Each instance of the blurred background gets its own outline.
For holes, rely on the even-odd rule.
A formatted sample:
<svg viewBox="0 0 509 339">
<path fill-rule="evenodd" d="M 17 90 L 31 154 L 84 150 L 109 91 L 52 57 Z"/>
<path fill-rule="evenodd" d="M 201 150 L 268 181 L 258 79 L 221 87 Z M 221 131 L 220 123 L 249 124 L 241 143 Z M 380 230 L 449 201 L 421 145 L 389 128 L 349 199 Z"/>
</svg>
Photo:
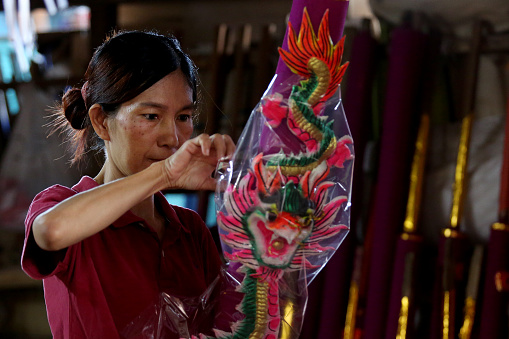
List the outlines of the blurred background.
<svg viewBox="0 0 509 339">
<path fill-rule="evenodd" d="M 340 90 L 355 146 L 355 169 L 353 182 L 350 233 L 328 265 L 310 285 L 308 306 L 300 338 L 508 338 L 509 250 L 509 179 L 505 128 L 509 105 L 509 2 L 505 0 L 351 0 L 345 27 L 346 45 L 343 61 L 351 61 Z M 24 236 L 24 217 L 34 195 L 52 184 L 74 185 L 84 173 L 94 177 L 101 165 L 101 155 L 91 154 L 81 167 L 69 167 L 70 154 L 60 135 L 48 135 L 48 114 L 67 86 L 79 85 L 94 49 L 115 29 L 155 30 L 175 35 L 196 63 L 200 74 L 200 114 L 196 123 L 196 133 L 227 133 L 237 140 L 249 116 L 269 84 L 278 62 L 277 46 L 281 47 L 292 0 L 126 0 L 44 0 L 4 0 L 0 12 L 0 338 L 51 338 L 45 310 L 42 283 L 26 277 L 19 265 Z M 216 226 L 213 192 L 165 192 L 169 202 L 197 210 L 214 233 Z"/>
</svg>

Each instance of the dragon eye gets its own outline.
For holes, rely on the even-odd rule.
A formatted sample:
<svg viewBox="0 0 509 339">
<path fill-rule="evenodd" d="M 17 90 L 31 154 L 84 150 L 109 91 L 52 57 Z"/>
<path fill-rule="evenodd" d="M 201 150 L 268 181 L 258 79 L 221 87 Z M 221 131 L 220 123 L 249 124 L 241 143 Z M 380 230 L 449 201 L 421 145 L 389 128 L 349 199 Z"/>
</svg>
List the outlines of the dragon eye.
<svg viewBox="0 0 509 339">
<path fill-rule="evenodd" d="M 276 220 L 277 216 L 277 214 L 275 212 L 271 211 L 267 211 L 266 213 L 266 217 L 270 223 L 271 222 L 272 222 Z"/>
<path fill-rule="evenodd" d="M 313 218 L 309 217 L 305 217 L 303 220 L 303 226 L 305 227 L 309 227 L 313 222 Z"/>
</svg>

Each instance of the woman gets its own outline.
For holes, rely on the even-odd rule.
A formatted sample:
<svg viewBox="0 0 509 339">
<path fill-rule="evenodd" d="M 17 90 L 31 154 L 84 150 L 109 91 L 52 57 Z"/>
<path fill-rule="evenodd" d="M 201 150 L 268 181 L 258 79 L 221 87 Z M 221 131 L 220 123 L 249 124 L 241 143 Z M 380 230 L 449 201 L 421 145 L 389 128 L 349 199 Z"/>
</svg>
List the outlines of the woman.
<svg viewBox="0 0 509 339">
<path fill-rule="evenodd" d="M 215 181 L 211 176 L 219 160 L 232 154 L 235 147 L 230 137 L 223 135 L 201 135 L 191 139 L 197 95 L 197 81 L 196 68 L 174 38 L 143 32 L 122 32 L 108 39 L 96 50 L 87 70 L 82 88 L 73 88 L 64 94 L 56 123 L 61 128 L 69 128 L 76 149 L 73 161 L 77 162 L 89 148 L 103 148 L 105 153 L 105 163 L 96 178 L 84 177 L 72 188 L 55 185 L 35 196 L 26 219 L 26 235 L 21 267 L 33 278 L 43 279 L 49 322 L 54 338 L 118 338 L 125 327 L 155 302 L 162 291 L 177 296 L 198 296 L 218 275 L 221 262 L 210 233 L 198 215 L 190 210 L 169 205 L 160 191 L 164 189 L 215 189 Z"/>
</svg>

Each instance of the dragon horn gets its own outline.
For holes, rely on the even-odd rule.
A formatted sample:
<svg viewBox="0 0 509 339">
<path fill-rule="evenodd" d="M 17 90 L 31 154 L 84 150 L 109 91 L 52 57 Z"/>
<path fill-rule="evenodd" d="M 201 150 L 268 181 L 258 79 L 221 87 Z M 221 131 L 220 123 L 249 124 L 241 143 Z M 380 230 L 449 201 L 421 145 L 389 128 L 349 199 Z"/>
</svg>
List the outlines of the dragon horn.
<svg viewBox="0 0 509 339">
<path fill-rule="evenodd" d="M 257 180 L 257 187 L 260 194 L 266 195 L 267 193 L 265 182 L 264 168 L 263 165 L 262 160 L 263 154 L 261 153 L 254 158 L 253 165 L 253 171 L 255 176 Z"/>
<path fill-rule="evenodd" d="M 262 160 L 263 154 L 261 153 L 255 157 L 253 166 L 254 174 L 257 180 L 257 187 L 260 194 L 266 195 L 271 194 L 278 190 L 281 186 L 282 179 L 280 171 L 276 169 L 276 171 L 271 175 L 270 171 L 268 176 L 264 165 Z"/>
</svg>

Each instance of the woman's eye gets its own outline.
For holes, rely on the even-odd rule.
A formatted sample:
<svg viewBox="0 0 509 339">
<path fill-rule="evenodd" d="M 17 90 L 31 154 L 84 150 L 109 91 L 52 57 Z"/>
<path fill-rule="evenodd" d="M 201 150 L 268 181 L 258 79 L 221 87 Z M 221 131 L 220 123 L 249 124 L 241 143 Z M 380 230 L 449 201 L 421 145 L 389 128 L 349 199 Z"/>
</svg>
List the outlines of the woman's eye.
<svg viewBox="0 0 509 339">
<path fill-rule="evenodd" d="M 158 115 L 156 114 L 144 114 L 144 117 L 148 120 L 156 120 L 158 117 Z"/>
<path fill-rule="evenodd" d="M 186 122 L 192 119 L 192 115 L 190 114 L 182 114 L 177 117 L 177 120 L 184 122 Z"/>
</svg>

